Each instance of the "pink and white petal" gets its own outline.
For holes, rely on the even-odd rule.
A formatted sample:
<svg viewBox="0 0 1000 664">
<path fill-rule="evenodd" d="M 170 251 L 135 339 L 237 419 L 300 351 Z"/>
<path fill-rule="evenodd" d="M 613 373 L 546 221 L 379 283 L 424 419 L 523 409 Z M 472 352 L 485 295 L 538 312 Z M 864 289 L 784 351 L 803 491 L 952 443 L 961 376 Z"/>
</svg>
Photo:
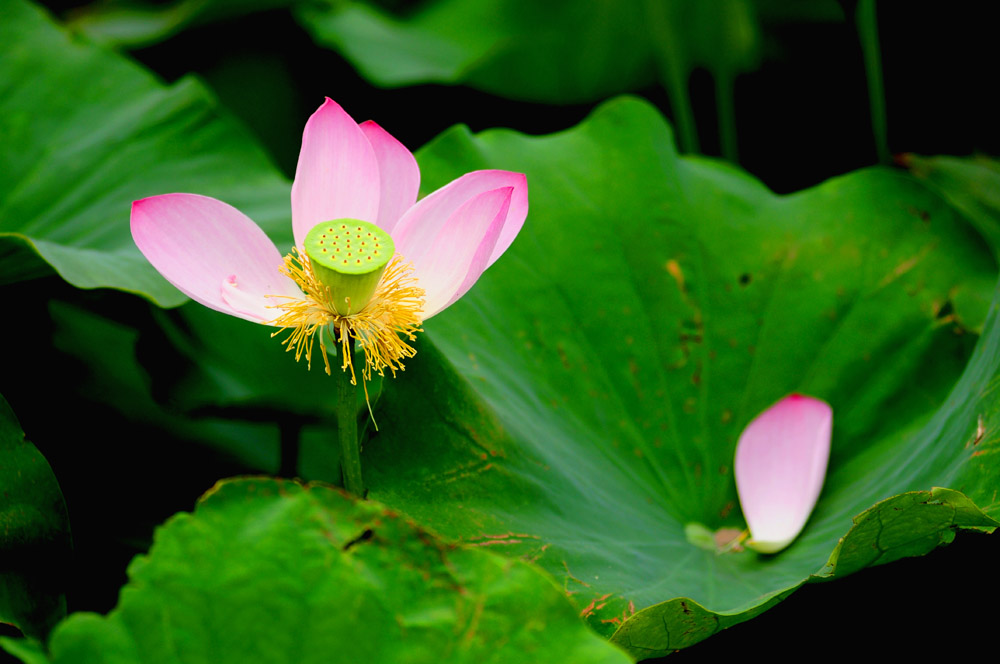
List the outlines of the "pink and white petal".
<svg viewBox="0 0 1000 664">
<path fill-rule="evenodd" d="M 496 246 L 497 242 L 504 227 L 506 214 L 498 213 L 484 236 L 471 261 L 465 277 L 459 287 L 444 306 L 440 310 L 433 312 L 436 313 L 450 306 L 460 299 L 477 281 L 490 264 L 490 257 Z"/>
<path fill-rule="evenodd" d="M 751 535 L 749 546 L 763 553 L 774 553 L 788 546 L 798 535 L 809 518 L 823 486 L 829 456 L 832 427 L 832 408 L 822 400 L 798 394 L 792 394 L 773 405 L 755 418 L 742 432 L 736 448 L 734 470 L 739 498 Z"/>
<path fill-rule="evenodd" d="M 411 246 L 409 253 L 398 241 L 395 246 L 405 259 L 412 262 L 419 286 L 425 290 L 424 320 L 428 319 L 448 306 L 469 288 L 485 268 L 485 262 L 494 246 L 509 211 L 512 194 L 511 186 L 480 193 L 455 210 L 440 230 L 436 238 Z M 471 271 L 476 273 L 471 283 L 466 283 Z"/>
<path fill-rule="evenodd" d="M 343 218 L 350 218 L 373 222 L 377 219 L 380 196 L 380 174 L 375 152 L 365 134 L 348 114 L 335 102 L 328 98 L 325 102 L 309 119 L 305 127 L 291 197 L 293 228 L 296 243 L 301 247 L 306 234 L 318 223 Z"/>
<path fill-rule="evenodd" d="M 131 216 L 131 231 L 136 245 L 147 259 L 167 280 L 192 299 L 215 310 L 259 323 L 269 322 L 278 316 L 273 305 L 283 301 L 269 296 L 287 296 L 301 298 L 302 294 L 293 281 L 279 271 L 283 258 L 273 243 L 255 223 L 237 209 L 213 198 L 192 194 L 167 194 L 133 201 Z"/>
<path fill-rule="evenodd" d="M 373 121 L 369 120 L 359 125 L 372 146 L 378 163 L 380 175 L 380 198 L 377 225 L 390 234 L 404 213 L 416 202 L 419 191 L 420 175 L 418 164 L 410 151 L 401 143 Z"/>
<path fill-rule="evenodd" d="M 465 174 L 419 201 L 406 212 L 394 230 L 393 237 L 405 237 L 407 245 L 415 247 L 432 241 L 439 236 L 440 230 L 456 210 L 471 198 L 488 191 L 508 187 L 513 188 L 509 210 L 500 234 L 487 262 L 487 266 L 491 265 L 511 244 L 523 225 L 528 209 L 527 184 L 525 174 L 496 170 L 482 170 Z"/>
</svg>

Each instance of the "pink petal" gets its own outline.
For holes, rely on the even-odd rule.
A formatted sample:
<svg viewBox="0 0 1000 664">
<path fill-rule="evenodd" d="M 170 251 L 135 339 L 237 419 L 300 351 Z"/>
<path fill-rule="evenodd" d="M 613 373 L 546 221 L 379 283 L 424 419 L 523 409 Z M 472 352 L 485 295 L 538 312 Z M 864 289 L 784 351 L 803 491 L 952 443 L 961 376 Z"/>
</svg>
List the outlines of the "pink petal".
<svg viewBox="0 0 1000 664">
<path fill-rule="evenodd" d="M 476 282 L 489 265 L 489 260 L 494 250 L 499 237 L 504 227 L 509 208 L 509 197 L 507 198 L 507 210 L 499 210 L 490 226 L 487 230 L 479 246 L 473 256 L 463 281 L 444 306 L 425 316 L 426 319 L 431 315 L 450 306 L 464 295 Z M 506 188 L 498 191 L 508 191 L 512 188 Z"/>
<path fill-rule="evenodd" d="M 377 225 L 390 234 L 404 213 L 416 202 L 419 190 L 420 172 L 416 161 L 411 152 L 397 140 L 373 121 L 369 120 L 359 125 L 372 146 L 378 163 L 380 175 L 380 198 Z"/>
<path fill-rule="evenodd" d="M 327 98 L 325 103 L 309 118 L 303 133 L 303 141 L 291 194 L 293 229 L 296 242 L 300 247 L 307 233 L 318 223 L 343 218 L 350 218 L 373 222 L 377 219 L 380 196 L 380 180 L 379 165 L 374 151 L 365 134 L 339 105 Z"/>
<path fill-rule="evenodd" d="M 255 322 L 268 322 L 279 315 L 272 306 L 282 301 L 268 295 L 302 297 L 302 293 L 291 279 L 278 271 L 284 260 L 275 245 L 253 221 L 232 206 L 212 198 L 193 194 L 166 194 L 135 201 L 132 206 L 131 229 L 135 243 L 146 258 L 163 276 L 186 295 L 210 308 Z"/>
<path fill-rule="evenodd" d="M 788 546 L 802 530 L 814 507 L 823 485 L 829 456 L 832 427 L 832 408 L 819 399 L 792 393 L 756 417 L 743 431 L 737 445 L 735 459 L 735 477 L 740 501 L 751 535 L 750 546 L 763 553 L 774 553 Z"/>
<path fill-rule="evenodd" d="M 511 186 L 482 193 L 469 200 L 453 212 L 434 238 L 422 238 L 419 244 L 409 243 L 406 234 L 395 239 L 397 248 L 405 258 L 413 263 L 418 285 L 426 290 L 424 316 L 425 320 L 444 309 L 469 289 L 486 267 L 488 258 L 494 248 L 509 213 L 513 191 Z M 402 251 L 401 246 L 408 247 L 410 251 Z"/>
<path fill-rule="evenodd" d="M 513 187 L 509 209 L 501 231 L 487 261 L 487 267 L 506 251 L 522 227 L 528 211 L 527 182 L 525 174 L 496 170 L 484 170 L 469 173 L 460 177 L 421 200 L 408 210 L 395 228 L 393 234 L 398 251 L 408 258 L 412 252 L 435 240 L 439 236 L 441 228 L 446 224 L 455 211 L 470 199 L 485 192 L 506 187 Z M 402 245 L 397 237 L 406 237 L 406 243 Z"/>
</svg>

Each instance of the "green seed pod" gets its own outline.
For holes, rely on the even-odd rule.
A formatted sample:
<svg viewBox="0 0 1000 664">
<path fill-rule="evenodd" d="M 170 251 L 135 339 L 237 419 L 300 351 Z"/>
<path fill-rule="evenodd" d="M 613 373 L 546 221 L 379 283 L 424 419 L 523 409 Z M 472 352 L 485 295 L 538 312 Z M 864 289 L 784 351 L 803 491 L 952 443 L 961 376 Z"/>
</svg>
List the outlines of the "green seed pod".
<svg viewBox="0 0 1000 664">
<path fill-rule="evenodd" d="M 332 303 L 338 314 L 347 315 L 361 311 L 370 300 L 387 265 L 394 253 L 394 244 L 389 234 L 371 223 L 353 219 L 338 219 L 316 225 L 306 236 L 303 248 L 310 261 L 314 275 L 325 285 L 329 287 L 333 298 Z"/>
</svg>

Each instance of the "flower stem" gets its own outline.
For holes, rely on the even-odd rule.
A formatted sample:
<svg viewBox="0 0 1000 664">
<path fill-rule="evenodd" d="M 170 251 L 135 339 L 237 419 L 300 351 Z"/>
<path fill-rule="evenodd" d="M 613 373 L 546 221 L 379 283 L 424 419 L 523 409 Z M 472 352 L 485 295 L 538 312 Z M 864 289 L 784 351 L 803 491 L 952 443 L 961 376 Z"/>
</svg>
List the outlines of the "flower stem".
<svg viewBox="0 0 1000 664">
<path fill-rule="evenodd" d="M 646 5 L 649 27 L 653 37 L 654 55 L 662 84 L 667 92 L 681 149 L 685 153 L 700 153 L 699 139 L 688 84 L 691 68 L 686 53 L 682 47 L 683 36 L 678 34 L 676 16 L 671 14 L 671 6 L 661 0 L 647 0 Z"/>
<path fill-rule="evenodd" d="M 337 385 L 337 398 L 336 413 L 341 462 L 341 466 L 344 488 L 353 495 L 363 498 L 365 494 L 360 459 L 360 448 L 357 429 L 357 398 L 355 392 L 357 386 L 351 384 L 351 374 L 343 370 L 336 379 Z"/>
<path fill-rule="evenodd" d="M 735 115 L 734 96 L 735 76 L 728 69 L 715 72 L 714 78 L 716 90 L 716 104 L 718 111 L 718 121 L 723 157 L 734 164 L 738 164 L 738 144 Z"/>
<path fill-rule="evenodd" d="M 871 120 L 879 162 L 888 165 L 891 161 L 887 138 L 887 125 L 883 77 L 875 0 L 860 0 L 856 12 L 856 21 L 863 53 L 868 88 Z"/>
</svg>

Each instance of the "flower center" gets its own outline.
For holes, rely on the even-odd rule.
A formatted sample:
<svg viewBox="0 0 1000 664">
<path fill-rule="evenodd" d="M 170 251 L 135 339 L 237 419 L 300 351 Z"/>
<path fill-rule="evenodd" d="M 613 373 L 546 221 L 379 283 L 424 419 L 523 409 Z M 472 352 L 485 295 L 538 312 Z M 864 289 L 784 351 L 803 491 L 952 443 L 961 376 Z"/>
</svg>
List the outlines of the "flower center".
<svg viewBox="0 0 1000 664">
<path fill-rule="evenodd" d="M 387 233 L 372 223 L 354 219 L 339 219 L 318 224 L 309 231 L 303 243 L 303 248 L 311 263 L 313 274 L 321 283 L 329 288 L 332 297 L 329 303 L 339 315 L 346 316 L 357 313 L 363 309 L 371 299 L 388 264 L 394 253 L 394 243 Z"/>
<path fill-rule="evenodd" d="M 281 272 L 291 278 L 302 291 L 303 297 L 274 296 L 278 301 L 269 307 L 281 312 L 270 324 L 279 328 L 272 336 L 289 331 L 282 343 L 299 360 L 304 354 L 310 365 L 314 339 L 318 341 L 327 374 L 331 372 L 324 335 L 340 348 L 342 359 L 341 369 L 351 373 L 351 382 L 356 384 L 353 354 L 355 342 L 364 351 L 364 364 L 360 371 L 365 381 L 369 381 L 374 372 L 382 376 L 387 368 L 393 375 L 403 368 L 402 360 L 414 356 L 415 350 L 409 343 L 421 329 L 425 291 L 417 285 L 412 266 L 394 251 L 394 245 L 389 235 L 371 223 L 356 220 L 340 219 L 315 226 L 305 237 L 303 252 L 296 248 L 285 257 Z"/>
</svg>

